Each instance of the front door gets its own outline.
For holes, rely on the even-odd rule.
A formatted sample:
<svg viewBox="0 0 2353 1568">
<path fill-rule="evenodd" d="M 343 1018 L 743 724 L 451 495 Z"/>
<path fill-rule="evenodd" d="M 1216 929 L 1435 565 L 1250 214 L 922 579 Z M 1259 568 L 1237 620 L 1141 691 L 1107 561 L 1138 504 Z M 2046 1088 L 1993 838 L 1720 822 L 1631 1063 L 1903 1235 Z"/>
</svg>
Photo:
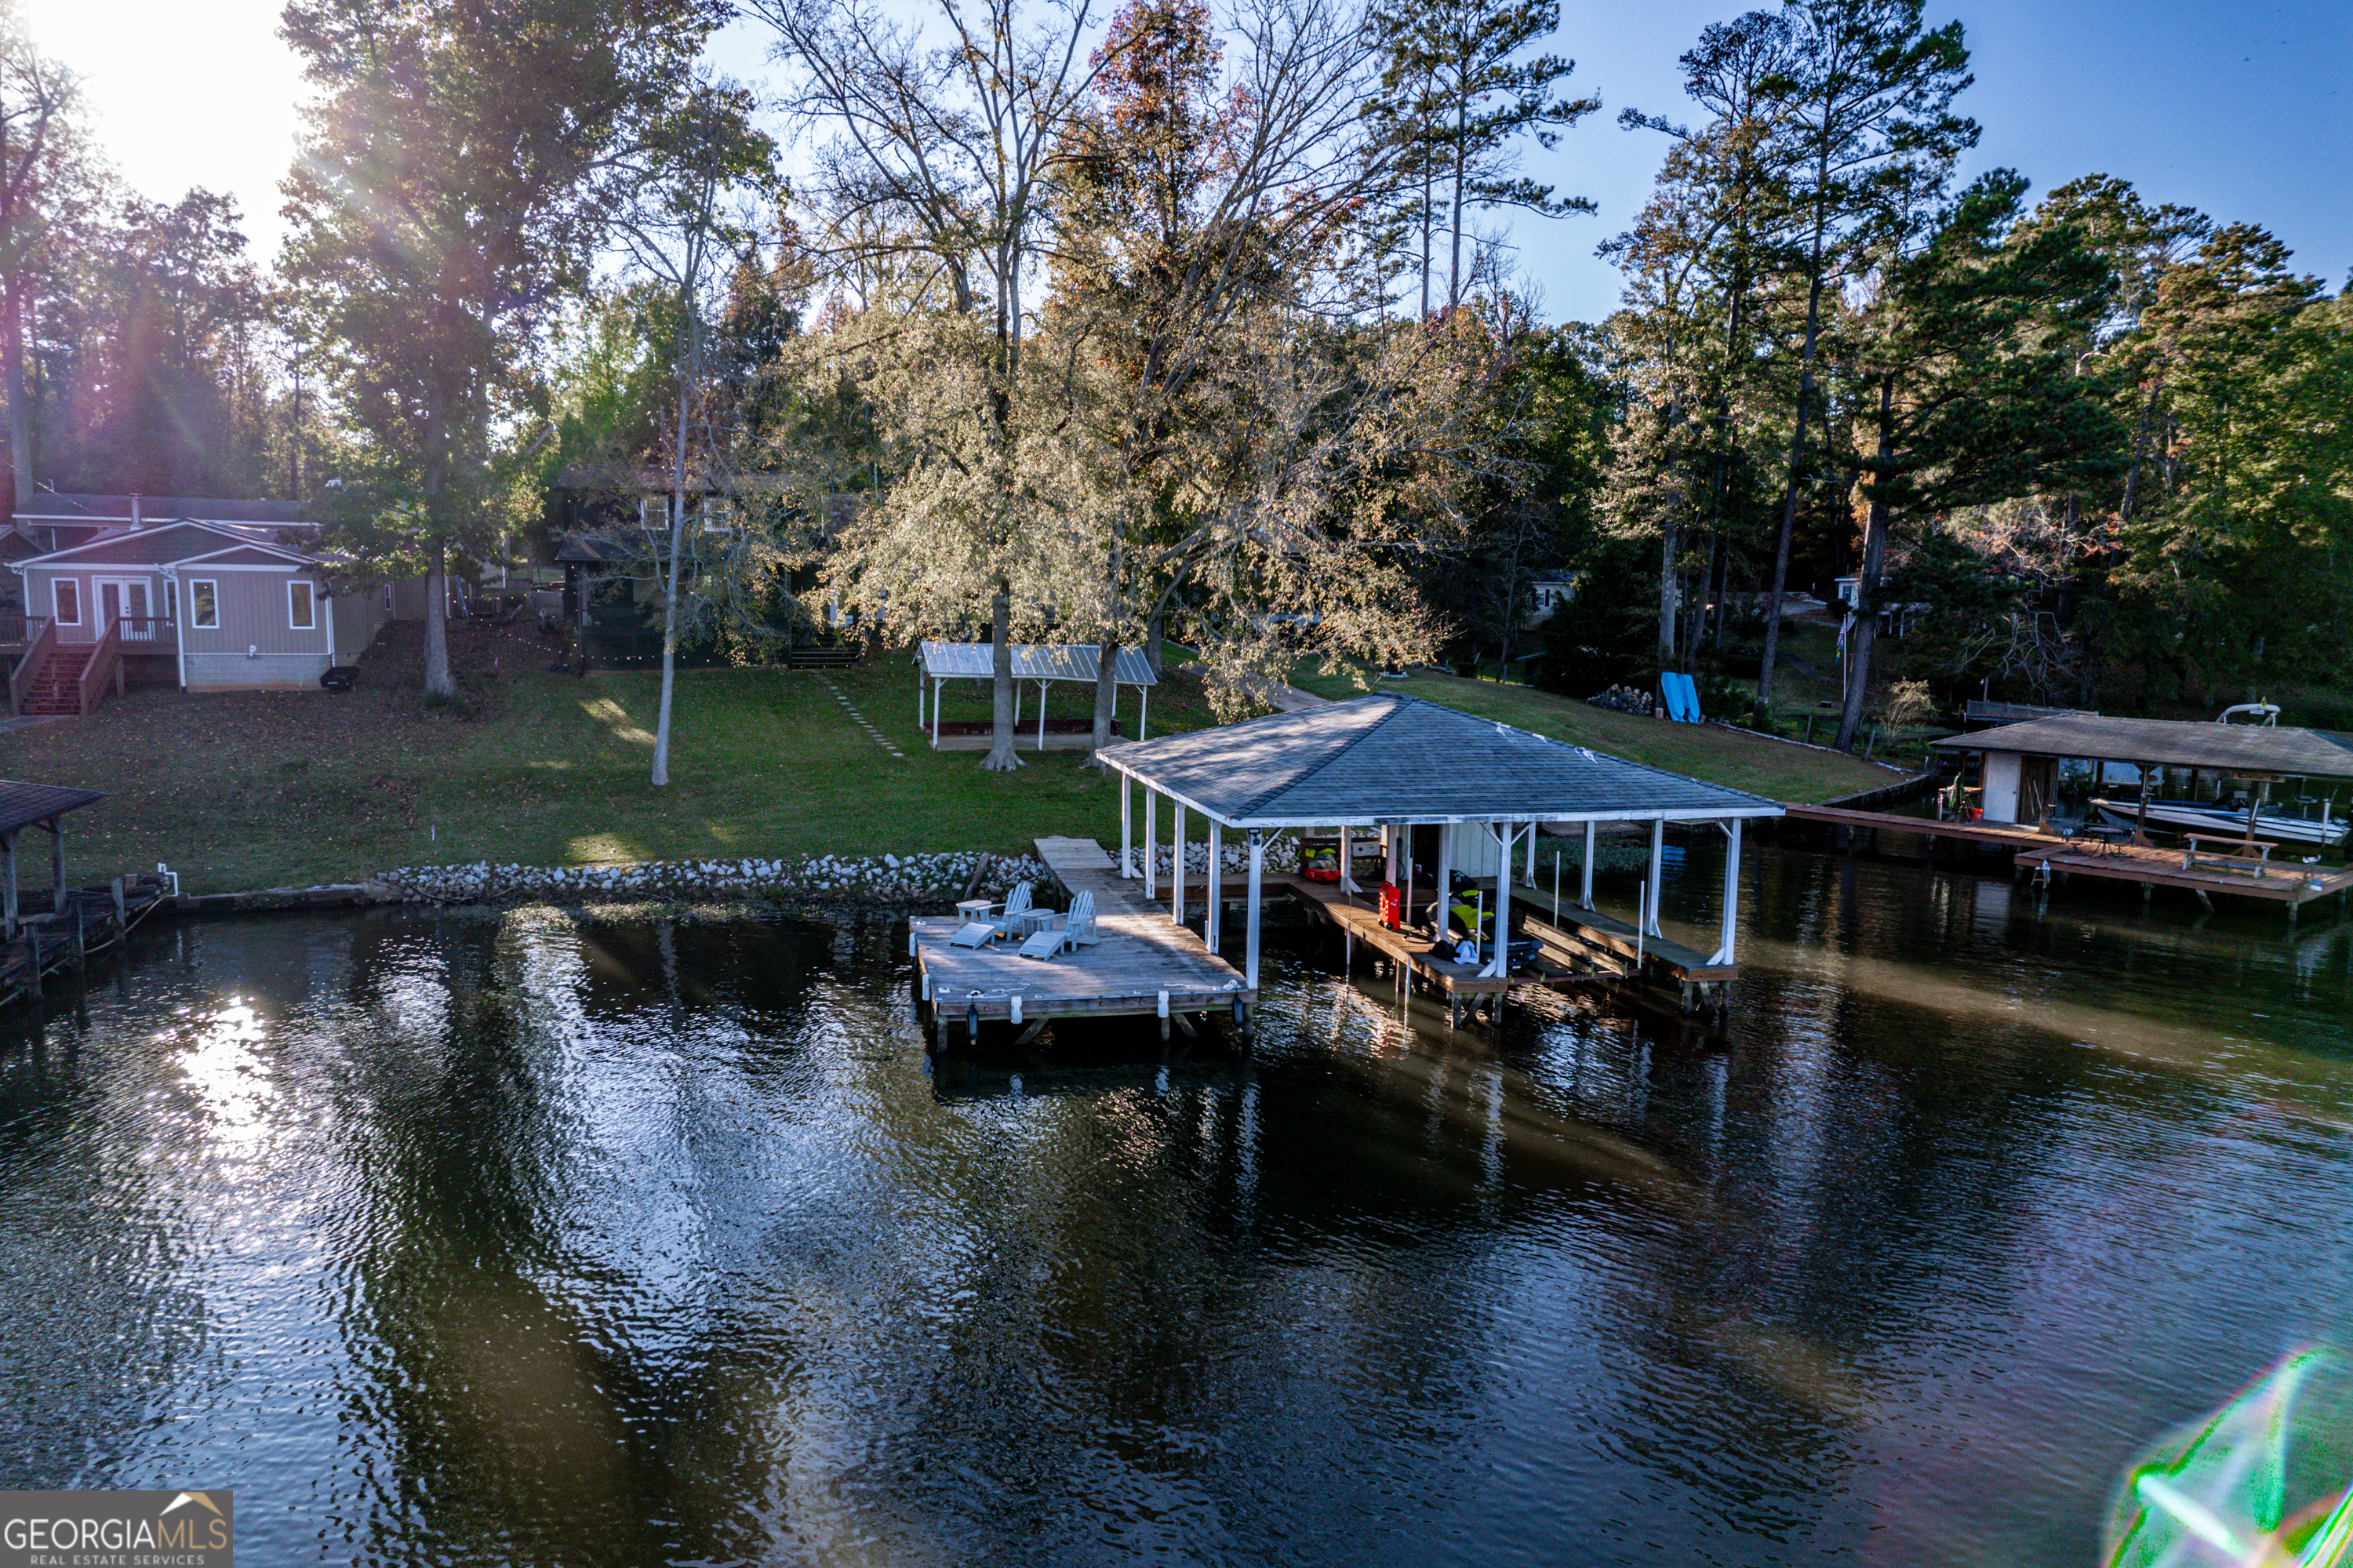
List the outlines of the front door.
<svg viewBox="0 0 2353 1568">
<path fill-rule="evenodd" d="M 94 639 L 103 637 L 110 627 L 117 627 L 124 641 L 153 641 L 157 630 L 151 618 L 148 582 L 144 579 L 98 579 L 95 584 L 98 599 L 99 620 L 93 630 Z"/>
</svg>

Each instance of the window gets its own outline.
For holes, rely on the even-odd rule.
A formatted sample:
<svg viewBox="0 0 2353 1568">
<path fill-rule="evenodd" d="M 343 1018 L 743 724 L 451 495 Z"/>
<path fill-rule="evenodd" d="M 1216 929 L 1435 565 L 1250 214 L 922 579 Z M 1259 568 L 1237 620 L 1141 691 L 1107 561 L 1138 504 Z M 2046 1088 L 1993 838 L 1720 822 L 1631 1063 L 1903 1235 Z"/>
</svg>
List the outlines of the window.
<svg viewBox="0 0 2353 1568">
<path fill-rule="evenodd" d="M 60 577 L 53 580 L 53 600 L 55 620 L 58 625 L 78 626 L 81 621 L 79 587 L 77 579 Z"/>
<path fill-rule="evenodd" d="M 189 582 L 191 625 L 198 629 L 217 629 L 220 625 L 216 581 L 210 579 L 193 579 Z"/>
<path fill-rule="evenodd" d="M 315 630 L 316 624 L 315 585 L 306 579 L 293 578 L 288 582 L 290 626 L 291 630 Z"/>
<path fill-rule="evenodd" d="M 177 601 L 177 578 L 167 577 L 164 579 L 165 591 L 165 619 L 175 622 L 178 617 Z"/>
</svg>

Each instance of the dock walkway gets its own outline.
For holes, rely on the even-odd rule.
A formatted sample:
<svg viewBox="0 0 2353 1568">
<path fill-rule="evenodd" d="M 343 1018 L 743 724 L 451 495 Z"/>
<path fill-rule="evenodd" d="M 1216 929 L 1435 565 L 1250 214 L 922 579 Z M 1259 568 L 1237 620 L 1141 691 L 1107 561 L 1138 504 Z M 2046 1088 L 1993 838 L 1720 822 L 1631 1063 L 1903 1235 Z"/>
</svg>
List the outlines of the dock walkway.
<svg viewBox="0 0 2353 1568">
<path fill-rule="evenodd" d="M 1042 961 L 1021 958 L 1015 945 L 1002 941 L 976 949 L 950 945 L 960 923 L 955 916 L 917 916 L 911 920 L 910 948 L 917 964 L 919 990 L 946 1041 L 946 1027 L 962 1019 L 969 1038 L 979 1022 L 1036 1022 L 1055 1017 L 1140 1015 L 1160 1017 L 1254 1006 L 1258 992 L 1245 985 L 1242 975 L 1116 875 L 1110 856 L 1092 839 L 1039 838 L 1035 844 L 1039 857 L 1071 893 L 1093 892 L 1100 941 Z"/>
<path fill-rule="evenodd" d="M 1926 836 L 2013 846 L 2051 845 L 2063 842 L 2031 826 L 1968 821 L 1948 821 L 1897 813 L 1818 805 L 1786 804 L 1783 810 L 1787 820 L 1819 822 L 1837 826 L 1913 833 Z"/>
</svg>

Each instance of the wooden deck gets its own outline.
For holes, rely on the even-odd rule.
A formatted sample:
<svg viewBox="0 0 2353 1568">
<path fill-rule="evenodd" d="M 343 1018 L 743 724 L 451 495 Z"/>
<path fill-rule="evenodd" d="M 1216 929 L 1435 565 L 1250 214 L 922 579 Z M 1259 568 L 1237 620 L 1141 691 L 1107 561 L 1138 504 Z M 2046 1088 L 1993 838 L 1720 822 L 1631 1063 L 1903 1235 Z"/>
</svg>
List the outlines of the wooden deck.
<svg viewBox="0 0 2353 1568">
<path fill-rule="evenodd" d="M 2217 866 L 2210 861 L 2185 868 L 2181 851 L 2121 844 L 2093 849 L 2087 846 L 2055 844 L 2019 853 L 2019 864 L 2045 867 L 2052 873 L 2139 883 L 2146 891 L 2158 885 L 2190 890 L 2208 902 L 2215 892 L 2286 904 L 2291 919 L 2304 904 L 2334 895 L 2341 898 L 2353 889 L 2353 867 L 2306 865 L 2293 860 L 2260 864 L 2251 861 L 2248 869 Z"/>
<path fill-rule="evenodd" d="M 1638 962 L 1645 978 L 1674 985 L 1729 981 L 1736 974 L 1736 966 L 1711 964 L 1709 955 L 1662 937 L 1639 937 L 1634 925 L 1597 911 L 1577 910 L 1564 905 L 1556 916 L 1550 909 L 1550 895 L 1531 888 L 1514 888 L 1513 910 L 1523 915 L 1525 927 L 1546 950 L 1592 960 L 1620 963 L 1630 970 Z"/>
<path fill-rule="evenodd" d="M 1256 1004 L 1257 992 L 1244 985 L 1244 976 L 1116 875 L 1110 857 L 1091 839 L 1041 838 L 1036 842 L 1039 856 L 1071 892 L 1092 891 L 1102 941 L 1046 961 L 1024 959 L 1008 941 L 973 950 L 950 945 L 960 922 L 953 916 L 918 916 L 909 922 L 921 992 L 942 1028 L 941 1044 L 958 1021 L 1031 1022 L 1061 1016 L 1168 1016 Z"/>
</svg>

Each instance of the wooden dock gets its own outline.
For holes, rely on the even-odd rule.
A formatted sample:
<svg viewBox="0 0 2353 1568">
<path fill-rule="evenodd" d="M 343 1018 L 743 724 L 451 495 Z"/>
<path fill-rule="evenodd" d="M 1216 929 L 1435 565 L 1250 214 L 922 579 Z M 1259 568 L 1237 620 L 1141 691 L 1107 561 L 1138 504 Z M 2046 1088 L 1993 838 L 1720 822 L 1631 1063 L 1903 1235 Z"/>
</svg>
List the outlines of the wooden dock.
<svg viewBox="0 0 2353 1568">
<path fill-rule="evenodd" d="M 963 1022 L 969 1044 L 984 1022 L 1004 1022 L 1034 1028 L 1055 1017 L 1157 1016 L 1165 1038 L 1171 1019 L 1224 1009 L 1242 1022 L 1258 999 L 1240 973 L 1117 875 L 1109 855 L 1092 839 L 1043 838 L 1035 841 L 1038 853 L 1071 894 L 1092 892 L 1101 942 L 1066 951 L 1052 960 L 1025 959 L 1008 940 L 973 949 L 950 945 L 960 923 L 955 916 L 919 916 L 911 920 L 910 948 L 917 965 L 919 995 L 943 1049 L 955 1024 Z"/>
<path fill-rule="evenodd" d="M 1633 926 L 1596 911 L 1550 909 L 1550 895 L 1515 882 L 1510 902 L 1516 930 L 1538 942 L 1536 963 L 1522 966 L 1509 977 L 1482 977 L 1475 967 L 1440 957 L 1430 935 L 1416 927 L 1395 931 L 1380 924 L 1377 911 L 1333 885 L 1286 874 L 1267 876 L 1267 888 L 1289 895 L 1341 929 L 1351 959 L 1358 942 L 1397 965 L 1402 993 L 1417 983 L 1447 998 L 1451 1021 L 1459 1027 L 1463 1003 L 1505 997 L 1514 984 L 1581 985 L 1599 980 L 1637 980 L 1662 986 L 1688 1000 L 1691 986 L 1729 980 L 1736 972 L 1735 966 L 1710 964 L 1707 955 L 1664 938 L 1639 937 Z"/>
<path fill-rule="evenodd" d="M 1791 804 L 1783 807 L 1786 820 L 1818 822 L 1836 826 L 1911 833 L 1926 836 L 2017 847 L 2054 845 L 2064 841 L 2032 827 L 2009 823 L 1943 820 L 1896 813 L 1828 806 Z"/>
<path fill-rule="evenodd" d="M 2036 869 L 2052 876 L 2075 875 L 2139 884 L 2146 900 L 2159 886 L 2191 891 L 2207 908 L 2216 894 L 2265 900 L 2284 905 L 2292 922 L 2304 904 L 2336 895 L 2342 909 L 2347 893 L 2353 892 L 2353 867 L 2305 865 L 2291 858 L 2242 867 L 2214 863 L 2211 858 L 2185 865 L 2181 849 L 2076 840 L 2018 824 L 1947 821 L 1825 806 L 1789 805 L 1785 815 L 1792 820 L 1990 844 L 2013 852 L 2018 870 Z"/>
<path fill-rule="evenodd" d="M 2249 863 L 2247 869 L 2217 866 L 2210 863 L 2184 867 L 2182 851 L 2122 844 L 2097 847 L 2063 843 L 2022 851 L 2016 857 L 2021 867 L 2041 867 L 2054 875 L 2081 875 L 2140 884 L 2145 900 L 2158 885 L 2191 890 L 2210 908 L 2215 893 L 2284 903 L 2290 921 L 2295 920 L 2303 905 L 2335 895 L 2342 911 L 2348 892 L 2353 892 L 2353 867 L 2305 865 L 2297 862 Z"/>
<path fill-rule="evenodd" d="M 0 939 L 0 1005 L 41 994 L 45 980 L 62 970 L 84 967 L 90 959 L 116 948 L 171 891 L 167 880 L 150 874 L 133 874 L 97 886 L 70 887 L 59 898 L 46 891 L 23 895 L 19 900 L 16 933 Z"/>
</svg>

